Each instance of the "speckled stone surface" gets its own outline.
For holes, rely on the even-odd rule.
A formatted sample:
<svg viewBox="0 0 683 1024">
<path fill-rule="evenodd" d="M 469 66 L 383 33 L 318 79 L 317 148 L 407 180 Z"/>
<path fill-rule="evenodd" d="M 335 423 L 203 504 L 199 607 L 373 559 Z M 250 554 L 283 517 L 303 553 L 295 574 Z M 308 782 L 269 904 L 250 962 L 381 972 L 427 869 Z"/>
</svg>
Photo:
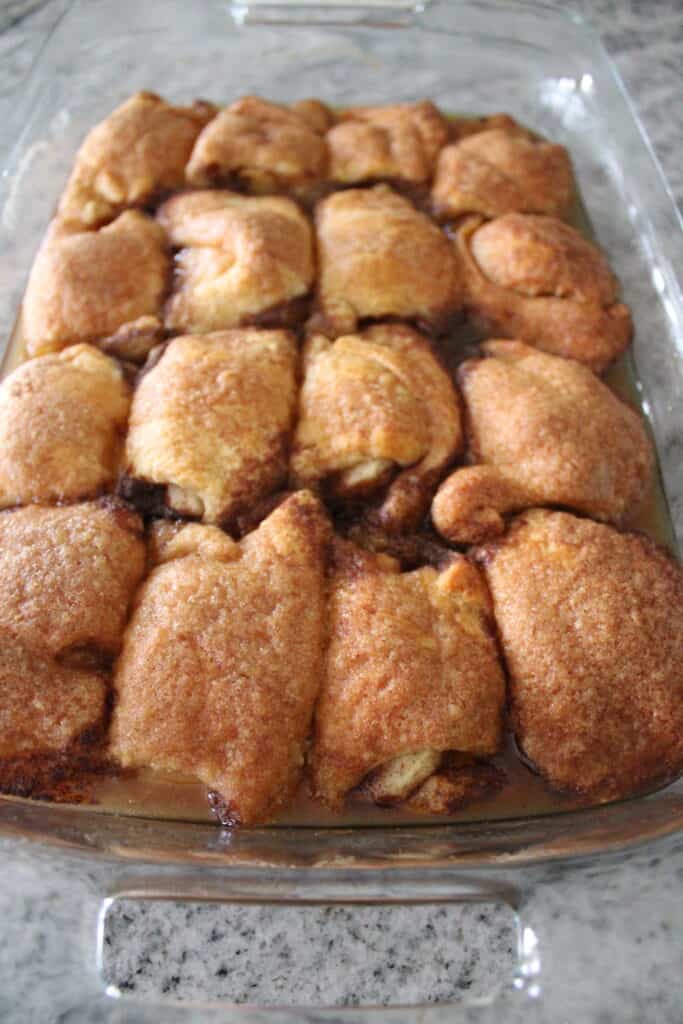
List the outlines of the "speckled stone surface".
<svg viewBox="0 0 683 1024">
<path fill-rule="evenodd" d="M 0 843 L 0 1020 L 5 1024 L 93 1024 L 97 1022 L 266 1020 L 257 1015 L 199 1008 L 208 1000 L 256 1001 L 277 1005 L 291 996 L 302 1006 L 454 1000 L 460 1009 L 443 1011 L 429 1021 L 564 1022 L 599 1024 L 679 1024 L 683 1018 L 683 841 L 669 840 L 616 860 L 559 868 L 525 877 L 520 909 L 520 937 L 525 940 L 532 985 L 522 999 L 477 1006 L 471 1002 L 509 984 L 518 961 L 517 936 L 511 908 L 489 898 L 487 903 L 394 909 L 312 908 L 304 913 L 294 908 L 129 902 L 112 904 L 102 929 L 105 962 L 102 975 L 94 958 L 100 901 L 113 881 L 107 868 L 70 857 L 45 856 L 27 844 L 4 839 Z M 588 0 L 576 5 L 599 30 L 627 85 L 678 203 L 683 208 L 683 0 Z M 0 0 L 0 136 L 5 145 L 16 133 L 11 96 L 34 59 L 45 31 L 59 14 L 62 0 Z M 123 994 L 117 1005 L 96 995 L 110 982 Z M 283 1022 L 303 1021 L 303 1012 L 273 1018 Z M 324 1020 L 364 1020 L 362 1013 L 345 1018 L 333 1013 Z M 384 1010 L 373 1019 L 394 1020 Z M 419 1020 L 417 1012 L 400 1019 Z"/>
</svg>

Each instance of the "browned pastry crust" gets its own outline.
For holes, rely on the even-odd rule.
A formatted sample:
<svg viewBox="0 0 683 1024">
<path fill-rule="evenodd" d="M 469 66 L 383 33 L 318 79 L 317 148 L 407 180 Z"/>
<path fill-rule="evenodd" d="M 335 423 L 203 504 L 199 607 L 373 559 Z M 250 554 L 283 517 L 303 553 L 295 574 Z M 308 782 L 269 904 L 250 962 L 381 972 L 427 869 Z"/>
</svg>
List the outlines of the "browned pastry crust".
<svg viewBox="0 0 683 1024">
<path fill-rule="evenodd" d="M 313 788 L 318 797 L 335 807 L 374 769 L 397 756 L 427 750 L 439 752 L 457 750 L 485 756 L 496 752 L 501 740 L 505 684 L 489 623 L 490 601 L 479 572 L 461 556 L 453 556 L 452 564 L 440 572 L 428 566 L 402 575 L 393 559 L 360 550 L 350 543 L 338 541 L 330 599 L 326 669 L 317 708 L 312 763 Z"/>
<path fill-rule="evenodd" d="M 173 294 L 167 305 L 165 322 L 168 328 L 200 333 L 257 322 L 270 311 L 275 312 L 266 326 L 289 325 L 287 305 L 306 295 L 313 283 L 314 271 L 313 237 L 309 222 L 296 204 L 288 199 L 276 196 L 255 198 L 224 191 L 197 191 L 172 197 L 158 210 L 158 219 L 166 231 L 171 245 L 181 250 L 176 254 L 176 270 Z"/>
<path fill-rule="evenodd" d="M 232 524 L 235 517 L 286 480 L 288 441 L 296 405 L 296 376 L 297 350 L 294 338 L 289 332 L 240 329 L 206 335 L 178 337 L 169 343 L 157 363 L 141 377 L 133 398 L 125 453 L 126 473 L 136 480 L 162 486 L 161 504 L 180 514 L 194 516 L 208 523 Z"/>
<path fill-rule="evenodd" d="M 77 653 L 112 656 L 118 652 L 130 599 L 145 570 L 145 549 L 140 518 L 115 499 L 107 498 L 100 501 L 57 508 L 28 507 L 0 513 L 0 630 L 3 635 L 49 655 L 63 657 L 75 665 Z"/>
<path fill-rule="evenodd" d="M 468 136 L 458 143 L 445 147 L 440 153 L 431 195 L 434 212 L 440 219 L 450 219 L 472 213 L 494 218 L 513 211 L 547 214 L 558 217 L 567 216 L 573 196 L 573 174 L 568 152 L 563 146 L 536 139 L 521 130 L 492 129 Z"/>
<path fill-rule="evenodd" d="M 35 260 L 28 283 L 23 306 L 23 328 L 28 351 L 31 356 L 57 351 L 71 344 L 103 340 L 125 325 L 134 326 L 153 335 L 158 331 L 162 299 L 166 290 L 169 269 L 163 231 L 152 219 L 136 211 L 126 211 L 110 224 L 96 232 L 73 231 L 60 222 L 53 222 Z"/>
<path fill-rule="evenodd" d="M 315 486 L 323 480 L 336 497 L 361 496 L 379 489 L 399 469 L 377 514 L 382 525 L 390 529 L 412 529 L 423 517 L 439 477 L 458 452 L 462 441 L 458 399 L 451 381 L 428 342 L 415 331 L 398 323 L 373 326 L 359 335 L 347 335 L 332 342 L 321 334 L 310 337 L 304 351 L 304 379 L 299 401 L 299 417 L 291 460 L 291 475 L 296 486 Z"/>
<path fill-rule="evenodd" d="M 680 667 L 683 644 L 683 570 L 643 535 L 621 534 L 610 527 L 559 512 L 532 510 L 517 518 L 505 537 L 479 552 L 492 594 L 499 635 L 509 672 L 513 722 L 520 748 L 553 786 L 582 791 L 602 800 L 625 795 L 683 768 L 683 674 Z"/>
<path fill-rule="evenodd" d="M 431 179 L 439 150 L 448 141 L 448 129 L 444 118 L 430 100 L 409 104 L 349 108 L 340 115 L 340 121 L 328 132 L 327 140 L 330 156 L 329 178 L 334 182 L 342 184 L 357 184 L 384 180 L 421 185 Z"/>
<path fill-rule="evenodd" d="M 317 205 L 316 214 L 319 268 L 318 287 L 319 321 L 314 326 L 333 337 L 355 331 L 359 320 L 392 316 L 412 320 L 433 333 L 443 330 L 461 305 L 461 274 L 451 245 L 442 232 L 424 215 L 384 184 L 370 189 L 352 189 L 332 195 Z"/>
<path fill-rule="evenodd" d="M 24 363 L 1 382 L 0 389 L 0 507 L 32 503 L 48 504 L 93 497 L 111 485 L 117 473 L 130 402 L 129 389 L 120 366 L 91 346 L 74 345 L 57 355 L 46 355 Z"/>
<path fill-rule="evenodd" d="M 432 518 L 439 532 L 452 541 L 463 543 L 477 542 L 503 531 L 505 513 L 533 506 L 551 504 L 571 507 L 598 519 L 622 523 L 636 512 L 652 475 L 654 456 L 644 425 L 637 413 L 613 394 L 586 366 L 550 355 L 516 341 L 489 341 L 482 346 L 487 358 L 469 360 L 461 366 L 458 377 L 467 410 L 469 457 L 476 465 L 455 471 L 441 486 L 432 506 Z"/>
<path fill-rule="evenodd" d="M 576 359 L 599 373 L 628 346 L 633 331 L 629 307 L 617 302 L 617 282 L 601 252 L 570 226 L 553 218 L 531 214 L 510 213 L 482 225 L 478 218 L 467 218 L 457 233 L 457 246 L 464 272 L 466 313 L 480 326 L 503 337 L 517 338 L 551 353 Z"/>
<path fill-rule="evenodd" d="M 245 96 L 222 110 L 202 132 L 195 145 L 187 169 L 188 182 L 197 186 L 226 185 L 230 187 L 237 185 L 252 193 L 265 194 L 281 190 L 302 192 L 325 177 L 327 164 L 327 151 L 323 135 L 327 125 L 326 107 L 316 101 L 303 101 L 291 108 L 267 101 L 255 96 Z"/>
<path fill-rule="evenodd" d="M 221 795 L 226 819 L 248 825 L 268 819 L 290 798 L 301 776 L 305 747 L 322 667 L 324 620 L 324 555 L 330 530 L 322 508 L 311 494 L 301 491 L 287 500 L 254 532 L 237 545 L 213 527 L 190 525 L 162 543 L 161 558 L 170 559 L 154 570 L 140 592 L 114 680 L 117 692 L 111 743 L 113 753 L 125 766 L 147 766 L 190 774 Z"/>
<path fill-rule="evenodd" d="M 190 107 L 174 107 L 151 92 L 138 92 L 117 108 L 88 134 L 77 155 L 74 167 L 59 205 L 59 214 L 61 218 L 83 228 L 96 227 L 114 218 L 127 207 L 143 205 L 164 191 L 180 188 L 185 182 L 185 168 L 198 134 L 216 112 L 211 104 L 198 101 Z"/>
<path fill-rule="evenodd" d="M 517 121 L 505 112 L 479 116 L 449 116 L 447 120 L 449 131 L 449 137 L 451 141 L 457 141 L 478 133 L 491 130 L 501 130 L 510 132 L 525 131 Z"/>
</svg>

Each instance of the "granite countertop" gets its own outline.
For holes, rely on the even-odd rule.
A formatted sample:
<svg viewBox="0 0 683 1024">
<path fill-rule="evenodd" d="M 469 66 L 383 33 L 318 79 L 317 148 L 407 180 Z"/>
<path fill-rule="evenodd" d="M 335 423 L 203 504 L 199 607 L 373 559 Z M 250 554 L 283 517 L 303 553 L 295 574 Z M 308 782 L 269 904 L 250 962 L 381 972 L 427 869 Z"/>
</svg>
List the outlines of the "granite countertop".
<svg viewBox="0 0 683 1024">
<path fill-rule="evenodd" d="M 151 904 L 131 902 L 112 908 L 104 937 L 108 976 L 124 995 L 171 1000 L 145 1013 L 124 1000 L 110 1021 L 207 1020 L 195 1007 L 176 1019 L 175 1000 L 238 999 L 277 1003 L 286 991 L 303 1002 L 351 1005 L 359 999 L 375 1003 L 412 1002 L 416 996 L 437 1000 L 486 995 L 514 969 L 517 960 L 515 926 L 510 908 L 496 903 L 397 909 L 312 908 L 307 914 L 291 909 L 170 902 Z M 620 859 L 555 869 L 534 892 L 532 915 L 545 923 L 541 950 L 541 998 L 505 1012 L 505 1024 L 520 1021 L 678 1024 L 683 1018 L 683 839 L 662 842 Z M 83 1024 L 105 1019 L 96 1006 L 86 1011 L 70 1011 L 78 996 L 84 929 L 94 936 L 93 893 L 103 892 L 99 868 L 68 857 L 48 857 L 24 843 L 3 839 L 0 878 L 0 1019 L 6 1024 Z M 681 95 L 683 52 L 683 0 L 576 0 L 584 15 L 598 28 L 624 79 L 679 204 L 683 207 L 683 104 Z M 6 97 L 30 65 L 44 33 L 59 13 L 62 0 L 0 0 L 0 109 L 7 115 Z M 443 1016 L 443 1020 L 504 1020 L 472 1009 Z M 210 1019 L 237 1019 L 231 1013 Z"/>
</svg>

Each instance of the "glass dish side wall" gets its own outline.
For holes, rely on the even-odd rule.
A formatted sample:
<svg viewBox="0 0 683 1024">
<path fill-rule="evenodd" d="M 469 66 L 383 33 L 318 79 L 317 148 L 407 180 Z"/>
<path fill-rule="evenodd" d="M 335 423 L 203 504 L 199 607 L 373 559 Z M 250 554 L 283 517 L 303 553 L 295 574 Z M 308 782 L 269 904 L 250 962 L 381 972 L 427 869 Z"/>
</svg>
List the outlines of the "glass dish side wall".
<svg viewBox="0 0 683 1024">
<path fill-rule="evenodd" d="M 535 129 L 569 146 L 599 241 L 608 252 L 636 317 L 635 359 L 645 393 L 679 545 L 683 540 L 683 463 L 676 448 L 682 419 L 675 405 L 683 387 L 683 303 L 672 267 L 683 261 L 683 245 L 675 208 L 603 51 L 579 23 L 539 3 L 429 3 L 420 11 L 404 4 L 346 7 L 297 4 L 227 4 L 214 0 L 188 5 L 178 0 L 147 4 L 76 0 L 58 27 L 26 89 L 16 122 L 24 126 L 7 164 L 1 195 L 0 262 L 0 330 L 7 339 L 17 314 L 28 270 L 83 134 L 136 88 L 152 89 L 180 102 L 199 96 L 220 101 L 250 91 L 285 100 L 314 95 L 341 104 L 431 97 L 446 110 L 479 112 L 505 109 Z M 532 821 L 400 829 L 262 829 L 232 837 L 210 827 L 106 818 L 84 810 L 32 805 L 1 799 L 0 825 L 8 830 L 125 856 L 157 859 L 335 866 L 339 857 L 367 866 L 410 861 L 425 863 L 490 863 L 503 855 L 515 863 L 618 846 L 683 827 L 683 782 L 642 800 Z"/>
</svg>

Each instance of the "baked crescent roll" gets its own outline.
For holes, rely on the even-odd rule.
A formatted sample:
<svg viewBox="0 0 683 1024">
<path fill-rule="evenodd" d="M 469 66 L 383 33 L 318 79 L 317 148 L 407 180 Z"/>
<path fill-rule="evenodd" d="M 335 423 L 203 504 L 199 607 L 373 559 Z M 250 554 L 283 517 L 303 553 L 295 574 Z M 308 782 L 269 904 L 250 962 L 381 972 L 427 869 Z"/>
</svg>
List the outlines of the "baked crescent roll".
<svg viewBox="0 0 683 1024">
<path fill-rule="evenodd" d="M 271 818 L 291 797 L 301 777 L 304 753 L 322 668 L 325 608 L 324 557 L 330 530 L 322 507 L 310 493 L 300 491 L 281 504 L 261 526 L 237 545 L 216 528 L 190 524 L 168 540 L 169 525 L 158 552 L 164 563 L 155 568 L 139 593 L 115 674 L 116 699 L 111 736 L 111 752 L 125 766 L 147 766 L 190 774 L 221 796 L 213 798 L 224 824 L 254 824 Z"/>
<path fill-rule="evenodd" d="M 323 135 L 331 117 L 323 105 L 314 101 L 305 101 L 290 108 L 253 96 L 245 96 L 226 107 L 203 130 L 194 147 L 187 171 L 189 182 L 196 186 L 220 185 L 262 195 L 280 191 L 302 192 L 324 178 L 327 166 L 327 151 Z"/>
<path fill-rule="evenodd" d="M 170 244 L 178 250 L 175 259 L 176 270 L 172 295 L 167 305 L 165 321 L 169 329 L 200 333 L 248 324 L 267 326 L 291 326 L 306 314 L 304 299 L 314 280 L 314 262 L 312 232 L 307 218 L 292 200 L 276 196 L 256 198 L 223 191 L 197 191 L 174 196 L 161 206 L 157 214 L 159 222 L 166 230 Z"/>
<path fill-rule="evenodd" d="M 23 330 L 28 352 L 31 356 L 58 351 L 69 345 L 80 342 L 107 342 L 122 328 L 149 339 L 148 347 L 159 334 L 161 306 L 166 291 L 169 268 L 163 231 L 152 219 L 136 211 L 126 211 L 110 224 L 97 231 L 75 231 L 59 222 L 53 222 L 38 253 L 31 272 L 23 304 Z"/>
<path fill-rule="evenodd" d="M 441 486 L 432 505 L 432 520 L 441 534 L 456 543 L 474 543 L 503 531 L 505 513 L 546 504 L 570 507 L 594 518 L 621 523 L 628 520 L 637 510 L 653 474 L 654 454 L 642 419 L 587 368 L 575 362 L 547 354 L 517 341 L 490 341 L 481 346 L 487 358 L 473 359 L 462 364 L 458 376 L 461 393 L 466 403 L 469 459 L 474 465 L 456 470 Z"/>
<path fill-rule="evenodd" d="M 138 92 L 122 104 L 88 134 L 77 155 L 74 167 L 59 205 L 59 217 L 83 228 L 96 227 L 114 218 L 127 207 L 144 205 L 166 191 L 182 187 L 185 183 L 185 168 L 198 134 L 217 111 L 212 105 L 199 101 L 188 107 L 172 106 L 151 92 Z"/>
<path fill-rule="evenodd" d="M 121 483 L 121 494 L 145 510 L 161 515 L 168 511 L 212 523 L 230 524 L 256 501 L 278 488 L 286 480 L 289 437 L 295 414 L 297 350 L 293 336 L 287 332 L 243 329 L 203 335 L 178 337 L 169 343 L 154 366 L 142 375 L 134 394 L 125 451 L 126 478 Z"/>
<path fill-rule="evenodd" d="M 391 529 L 413 528 L 421 520 L 443 470 L 459 451 L 462 439 L 458 399 L 450 378 L 428 341 L 415 331 L 400 324 L 385 324 L 366 329 L 362 334 L 342 336 L 333 342 L 320 334 L 310 337 L 304 349 L 304 378 L 299 401 L 299 415 L 291 459 L 291 476 L 296 486 L 314 487 L 322 482 L 335 497 L 350 498 L 373 493 L 391 481 L 377 516 L 383 525 Z"/>
<path fill-rule="evenodd" d="M 466 312 L 477 325 L 498 336 L 517 338 L 551 353 L 575 359 L 599 373 L 626 348 L 631 339 L 632 323 L 629 307 L 617 302 L 617 282 L 601 252 L 570 226 L 554 218 L 532 214 L 510 213 L 484 224 L 477 218 L 467 218 L 457 232 L 457 247 L 464 271 Z"/>
<path fill-rule="evenodd" d="M 433 334 L 444 330 L 461 305 L 461 274 L 452 245 L 439 228 L 409 202 L 383 184 L 370 189 L 350 189 L 330 196 L 317 205 L 316 214 L 319 270 L 318 281 L 318 316 L 314 327 L 334 337 L 355 331 L 360 320 L 391 316 L 414 321 Z"/>
<path fill-rule="evenodd" d="M 517 518 L 505 536 L 478 551 L 492 594 L 498 633 L 508 669 L 513 726 L 521 750 L 553 787 L 581 791 L 601 800 L 626 796 L 683 769 L 683 674 L 680 667 L 683 644 L 683 569 L 644 535 L 618 533 L 614 528 L 560 512 L 532 510 Z"/>
<path fill-rule="evenodd" d="M 116 477 L 126 428 L 130 401 L 129 389 L 119 364 L 89 345 L 74 345 L 57 355 L 46 355 L 23 363 L 0 383 L 0 507 L 31 503 L 54 504 L 92 497 L 111 487 Z"/>
<path fill-rule="evenodd" d="M 336 542 L 335 566 L 331 581 L 326 667 L 317 708 L 312 760 L 312 783 L 315 794 L 333 807 L 341 805 L 348 793 L 365 780 L 371 795 L 382 803 L 397 803 L 414 796 L 431 775 L 440 771 L 443 754 L 449 750 L 480 757 L 496 753 L 501 745 L 505 684 L 493 637 L 489 596 L 479 571 L 460 555 L 440 571 L 429 566 L 401 574 L 394 559 L 364 551 L 347 542 Z M 376 774 L 382 767 L 381 786 Z"/>
</svg>

